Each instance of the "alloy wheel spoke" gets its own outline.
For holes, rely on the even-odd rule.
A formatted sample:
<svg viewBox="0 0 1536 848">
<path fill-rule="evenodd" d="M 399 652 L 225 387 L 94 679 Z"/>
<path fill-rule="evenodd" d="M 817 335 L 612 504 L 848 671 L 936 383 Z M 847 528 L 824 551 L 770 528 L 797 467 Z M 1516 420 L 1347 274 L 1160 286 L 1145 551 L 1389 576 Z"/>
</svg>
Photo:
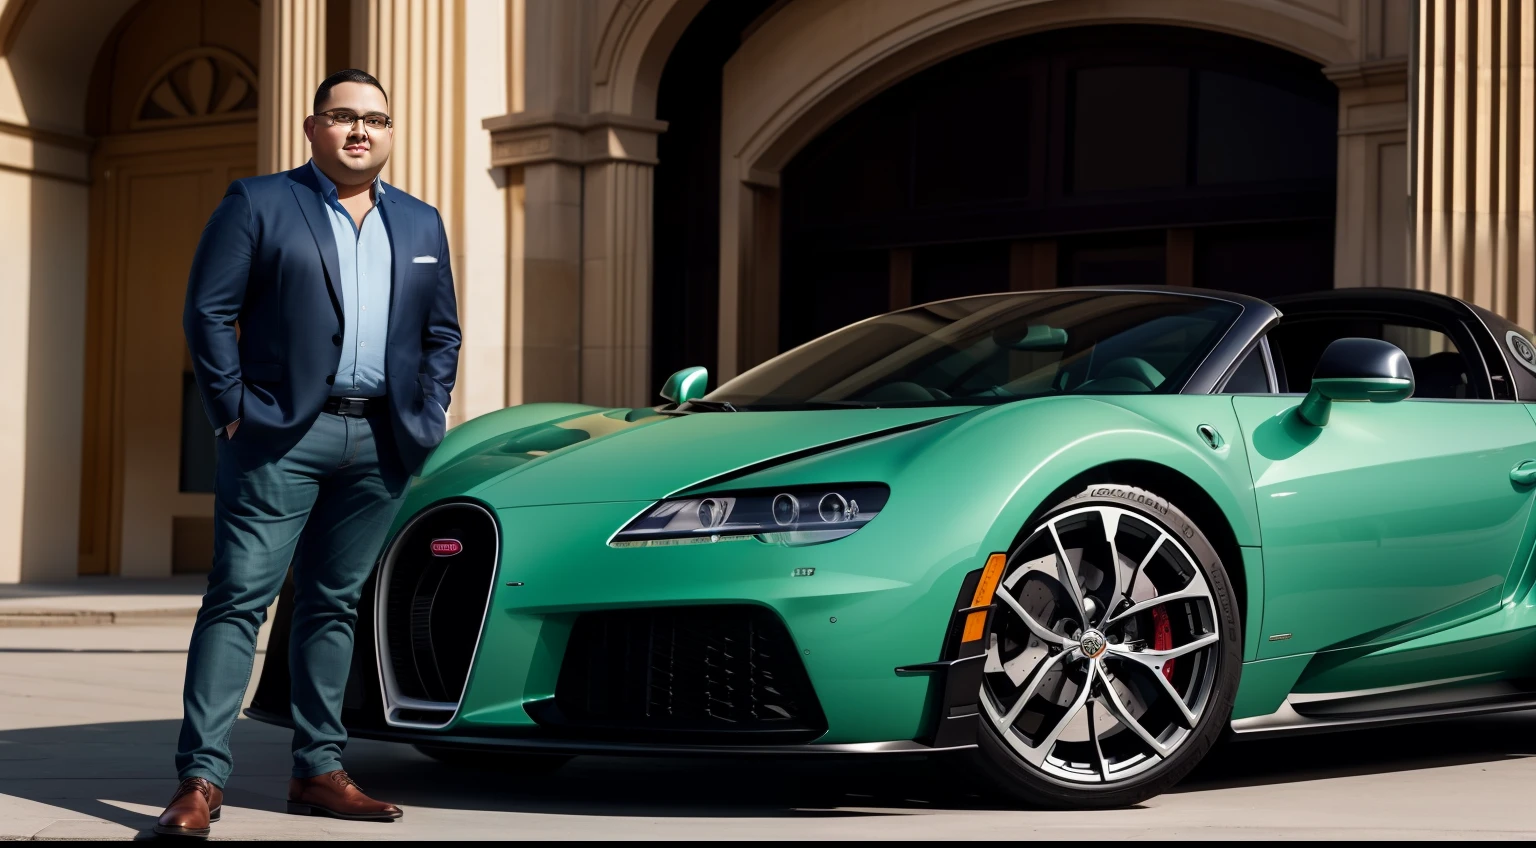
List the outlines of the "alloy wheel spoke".
<svg viewBox="0 0 1536 848">
<path fill-rule="evenodd" d="M 1087 706 L 1089 733 L 1095 752 L 1099 774 L 1102 781 L 1106 783 L 1111 781 L 1109 764 L 1104 755 L 1100 741 L 1094 701 L 1090 701 Z M 1107 680 L 1100 680 L 1105 685 L 1109 685 Z"/>
<path fill-rule="evenodd" d="M 1075 641 L 1046 627 L 1022 606 L 1012 595 L 1011 591 L 1005 587 L 996 593 L 995 597 L 1000 598 L 1024 623 L 1033 634 L 1049 644 L 1065 646 L 1077 644 Z"/>
<path fill-rule="evenodd" d="M 1104 697 L 1100 702 L 1120 724 L 1124 725 L 1139 737 L 1151 750 L 1159 758 L 1168 756 L 1168 750 L 1140 724 L 1120 700 L 1112 685 L 1107 684 L 1101 687 Z"/>
<path fill-rule="evenodd" d="M 1107 656 L 1142 669 L 1154 679 L 1176 706 L 1187 728 L 1192 730 L 1199 717 L 1188 707 L 1182 693 L 1178 691 L 1163 672 L 1164 665 L 1172 659 L 1212 645 L 1219 641 L 1217 634 L 1209 634 L 1186 645 L 1167 650 L 1132 651 L 1120 646 L 1110 646 Z"/>
<path fill-rule="evenodd" d="M 1042 764 L 1049 756 L 1060 736 L 1088 701 L 1097 673 L 1097 663 L 1090 661 L 1084 665 L 1085 678 L 1077 695 L 1071 704 L 1040 743 L 1032 748 L 1027 749 L 1026 758 L 1037 765 Z"/>
<path fill-rule="evenodd" d="M 1107 567 L 1113 580 L 1112 590 L 1099 621 L 1092 624 L 1084 621 L 1084 626 L 1106 626 L 1108 618 L 1122 592 L 1120 558 L 1116 541 L 1121 513 L 1104 507 L 1099 513 L 1105 536 L 1110 552 L 1110 560 Z"/>
<path fill-rule="evenodd" d="M 1132 651 L 1121 645 L 1112 645 L 1108 648 L 1113 655 L 1137 659 L 1150 667 L 1155 659 L 1157 666 L 1168 660 L 1175 659 L 1211 646 L 1219 642 L 1220 638 L 1218 633 L 1210 633 L 1201 636 L 1184 645 L 1162 650 L 1151 649 L 1138 651 Z"/>
<path fill-rule="evenodd" d="M 1065 585 L 1074 604 L 1081 624 L 1085 629 L 1090 626 L 1083 593 L 1073 566 L 1064 549 L 1054 522 L 1047 526 L 1055 546 L 1057 555 L 1059 559 L 1058 572 L 1060 576 L 1060 581 Z"/>
<path fill-rule="evenodd" d="M 1104 623 L 1107 627 L 1136 614 L 1156 606 L 1177 600 L 1192 599 L 1202 599 L 1209 603 L 1214 611 L 1215 606 L 1205 579 L 1200 573 L 1196 572 L 1187 585 L 1182 589 L 1166 594 L 1160 595 L 1132 605 L 1119 613 L 1109 617 Z"/>
<path fill-rule="evenodd" d="M 1063 652 L 1043 659 L 1031 674 L 1030 679 L 1014 704 L 1000 720 L 1000 726 L 1004 731 L 1011 726 L 1027 703 L 1034 695 L 1043 680 L 1052 668 L 1058 664 L 1067 654 Z"/>
<path fill-rule="evenodd" d="M 1158 537 L 1147 553 L 1133 571 L 1130 580 L 1124 588 L 1123 598 L 1130 600 L 1140 575 L 1158 552 L 1164 542 L 1169 538 L 1166 533 L 1160 531 Z"/>
</svg>

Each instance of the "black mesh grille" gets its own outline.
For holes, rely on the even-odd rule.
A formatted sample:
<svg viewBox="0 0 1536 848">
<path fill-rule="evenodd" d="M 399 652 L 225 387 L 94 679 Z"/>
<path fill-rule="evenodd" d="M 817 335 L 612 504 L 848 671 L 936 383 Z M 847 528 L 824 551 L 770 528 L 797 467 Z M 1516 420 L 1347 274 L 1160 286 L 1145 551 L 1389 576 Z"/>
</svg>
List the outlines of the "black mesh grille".
<svg viewBox="0 0 1536 848">
<path fill-rule="evenodd" d="M 388 661 L 400 695 L 426 701 L 454 704 L 460 700 L 468 676 L 496 566 L 497 535 L 493 520 L 485 510 L 468 504 L 440 508 L 419 519 L 397 543 L 388 576 L 382 622 Z M 457 542 L 461 551 L 444 557 L 433 553 L 434 541 L 449 549 L 448 541 Z"/>
<path fill-rule="evenodd" d="M 710 606 L 585 613 L 578 619 L 569 640 L 556 690 L 555 710 L 534 710 L 535 717 L 545 724 L 579 728 L 586 732 L 640 739 L 686 739 L 711 735 L 729 735 L 736 743 L 775 742 L 813 738 L 826 730 L 823 717 L 787 629 L 772 612 L 756 606 Z"/>
</svg>

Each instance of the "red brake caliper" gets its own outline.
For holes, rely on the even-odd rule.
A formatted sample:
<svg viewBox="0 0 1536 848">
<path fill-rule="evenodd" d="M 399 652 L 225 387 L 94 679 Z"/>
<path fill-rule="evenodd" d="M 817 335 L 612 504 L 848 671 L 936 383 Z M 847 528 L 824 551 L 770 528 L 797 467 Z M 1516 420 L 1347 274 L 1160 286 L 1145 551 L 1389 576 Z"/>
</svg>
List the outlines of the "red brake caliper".
<svg viewBox="0 0 1536 848">
<path fill-rule="evenodd" d="M 1173 648 L 1170 621 L 1168 615 L 1163 606 L 1156 606 L 1151 611 L 1153 626 L 1153 649 L 1161 651 Z M 1168 660 L 1162 667 L 1162 674 L 1171 682 L 1174 669 L 1174 660 Z"/>
</svg>

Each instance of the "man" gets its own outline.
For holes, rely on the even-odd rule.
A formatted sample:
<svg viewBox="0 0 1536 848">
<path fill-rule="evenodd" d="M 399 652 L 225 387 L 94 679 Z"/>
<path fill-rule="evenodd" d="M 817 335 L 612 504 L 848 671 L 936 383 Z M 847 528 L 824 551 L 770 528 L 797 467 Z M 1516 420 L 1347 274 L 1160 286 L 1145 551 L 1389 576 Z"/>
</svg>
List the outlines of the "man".
<svg viewBox="0 0 1536 848">
<path fill-rule="evenodd" d="M 391 154 L 393 127 L 386 94 L 377 79 L 362 71 L 346 69 L 321 82 L 304 125 L 313 159 L 294 170 L 233 183 L 204 230 L 192 265 L 183 321 L 198 385 L 218 441 L 214 564 L 189 648 L 177 766 L 181 783 L 154 830 L 167 835 L 207 836 L 232 769 L 229 738 L 249 681 L 258 629 L 293 563 L 294 602 L 290 649 L 294 766 L 288 790 L 288 812 L 362 820 L 399 819 L 399 808 L 368 798 L 340 767 L 346 737 L 339 713 L 352 653 L 356 606 L 410 475 L 443 436 L 460 341 L 446 233 L 437 210 L 377 178 Z"/>
</svg>

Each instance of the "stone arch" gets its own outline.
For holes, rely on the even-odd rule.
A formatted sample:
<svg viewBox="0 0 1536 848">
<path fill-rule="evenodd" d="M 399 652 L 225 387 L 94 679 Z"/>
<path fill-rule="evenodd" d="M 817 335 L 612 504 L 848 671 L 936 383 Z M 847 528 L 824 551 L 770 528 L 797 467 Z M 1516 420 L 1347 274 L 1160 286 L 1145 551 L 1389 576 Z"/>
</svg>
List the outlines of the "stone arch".
<svg viewBox="0 0 1536 848">
<path fill-rule="evenodd" d="M 796 152 L 847 113 L 884 90 L 932 65 L 988 44 L 1046 30 L 1102 24 L 1165 24 L 1218 31 L 1273 45 L 1331 67 L 1362 60 L 1363 4 L 1336 2 L 1331 14 L 1319 4 L 1261 3 L 1251 0 L 1099 0 L 1095 2 L 1026 2 L 1022 0 L 848 0 L 842 3 L 787 3 L 755 28 L 726 66 L 721 144 L 720 327 L 719 367 L 724 379 L 776 352 L 778 173 Z"/>
<path fill-rule="evenodd" d="M 655 116 L 657 90 L 666 60 L 690 23 L 711 0 L 628 0 L 619 4 L 603 24 L 593 54 L 591 77 L 590 108 L 593 113 L 613 113 L 651 119 Z"/>
<path fill-rule="evenodd" d="M 1221 32 L 1280 47 L 1326 66 L 1350 62 L 1354 52 L 1345 19 L 1327 18 L 1296 2 L 1278 8 L 1240 0 L 1103 0 L 1095 3 L 1044 2 L 984 2 L 903 4 L 933 7 L 920 14 L 877 0 L 859 0 L 850 4 L 789 4 L 754 33 L 726 68 L 725 154 L 742 162 L 741 176 L 776 173 L 806 143 L 848 112 L 890 86 L 944 60 L 989 44 L 1047 30 L 1090 25 L 1131 23 L 1175 25 Z M 865 34 L 863 43 L 808 38 L 805 34 L 819 30 Z"/>
</svg>

